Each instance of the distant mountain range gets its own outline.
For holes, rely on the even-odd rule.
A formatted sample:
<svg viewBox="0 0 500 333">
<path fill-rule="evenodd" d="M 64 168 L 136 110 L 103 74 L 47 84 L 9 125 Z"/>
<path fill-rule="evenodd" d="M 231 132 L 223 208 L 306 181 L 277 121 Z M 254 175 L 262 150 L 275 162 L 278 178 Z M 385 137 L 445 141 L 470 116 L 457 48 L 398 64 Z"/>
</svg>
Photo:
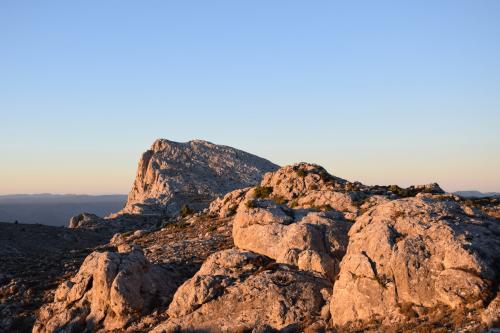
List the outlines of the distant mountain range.
<svg viewBox="0 0 500 333">
<path fill-rule="evenodd" d="M 470 191 L 460 191 L 452 192 L 455 194 L 463 197 L 472 198 L 482 198 L 487 197 L 500 196 L 500 192 L 483 192 L 472 190 L 468 190 Z"/>
<path fill-rule="evenodd" d="M 17 220 L 20 223 L 37 223 L 55 226 L 66 226 L 71 217 L 83 212 L 91 212 L 100 216 L 104 216 L 118 211 L 122 209 L 127 199 L 127 195 L 120 194 L 116 195 L 104 195 L 52 194 L 45 193 L 41 194 L 26 194 L 4 195 L 0 196 L 0 222 L 13 222 Z"/>
</svg>

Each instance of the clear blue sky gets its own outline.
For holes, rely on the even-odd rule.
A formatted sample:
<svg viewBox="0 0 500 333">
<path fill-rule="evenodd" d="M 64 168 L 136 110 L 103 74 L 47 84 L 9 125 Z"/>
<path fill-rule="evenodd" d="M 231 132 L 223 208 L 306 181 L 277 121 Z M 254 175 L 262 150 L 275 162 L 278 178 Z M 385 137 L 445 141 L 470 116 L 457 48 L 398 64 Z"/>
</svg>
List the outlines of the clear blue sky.
<svg viewBox="0 0 500 333">
<path fill-rule="evenodd" d="M 437 181 L 447 190 L 468 189 L 500 192 L 500 1 L 110 1 L 41 1 L 1 0 L 0 8 L 0 193 L 52 192 L 61 193 L 126 193 L 131 187 L 139 156 L 158 137 L 181 141 L 198 138 L 243 149 L 282 164 L 304 160 L 319 163 L 338 176 L 371 184 L 410 184 Z"/>
</svg>

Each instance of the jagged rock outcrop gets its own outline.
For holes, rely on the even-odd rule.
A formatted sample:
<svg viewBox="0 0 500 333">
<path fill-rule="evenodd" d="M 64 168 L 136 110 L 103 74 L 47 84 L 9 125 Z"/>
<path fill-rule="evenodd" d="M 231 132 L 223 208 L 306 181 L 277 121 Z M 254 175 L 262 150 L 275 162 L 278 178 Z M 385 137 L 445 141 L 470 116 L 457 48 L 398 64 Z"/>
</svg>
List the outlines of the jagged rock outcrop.
<svg viewBox="0 0 500 333">
<path fill-rule="evenodd" d="M 178 289 L 168 311 L 171 316 L 170 320 L 156 327 L 152 332 L 165 332 L 184 331 L 192 329 L 210 332 L 237 332 L 266 327 L 277 329 L 293 326 L 297 331 L 315 322 L 328 320 L 328 298 L 331 293 L 329 281 L 305 272 L 296 271 L 285 266 L 273 264 L 269 259 L 257 254 L 236 249 L 230 249 L 216 253 L 209 257 L 195 276 Z"/>
<path fill-rule="evenodd" d="M 95 331 L 102 330 L 106 331 L 122 329 L 130 322 L 147 313 L 156 307 L 166 303 L 171 297 L 174 287 L 170 282 L 168 275 L 163 268 L 150 264 L 144 256 L 141 250 L 135 249 L 131 253 L 99 252 L 92 252 L 85 260 L 76 276 L 60 285 L 55 293 L 54 302 L 45 305 L 40 309 L 33 329 L 34 333 Z"/>
<path fill-rule="evenodd" d="M 239 177 L 241 162 L 233 155 L 213 153 L 232 149 L 198 141 L 182 144 L 159 140 L 142 161 L 127 213 L 103 219 L 87 214 L 74 218 L 71 226 L 118 232 L 106 247 L 117 247 L 120 253 L 94 253 L 88 257 L 76 276 L 59 287 L 54 302 L 40 309 L 34 332 L 50 332 L 56 330 L 148 331 L 157 332 L 197 331 L 218 332 L 275 332 L 320 332 L 324 329 L 354 330 L 383 331 L 387 328 L 408 331 L 429 331 L 437 323 L 444 323 L 448 329 L 473 330 L 498 324 L 498 287 L 500 259 L 499 223 L 490 212 L 497 208 L 498 202 L 489 202 L 487 211 L 480 202 L 466 202 L 458 197 L 444 193 L 437 184 L 401 188 L 397 186 L 369 186 L 335 177 L 316 164 L 300 163 L 267 173 L 256 187 L 257 178 Z M 202 212 L 177 215 L 173 220 L 161 216 L 135 213 L 174 214 L 182 204 L 188 204 L 193 208 L 207 207 L 206 200 L 218 191 L 229 174 L 220 168 L 237 170 L 237 181 L 231 180 L 225 191 L 238 182 L 246 185 L 230 192 L 223 192 Z M 464 310 L 463 320 L 454 322 L 451 316 L 459 316 Z M 142 247 L 152 266 L 144 257 L 138 246 Z"/>
<path fill-rule="evenodd" d="M 101 234 L 110 237 L 117 233 L 122 233 L 142 229 L 153 229 L 161 224 L 165 220 L 160 216 L 148 215 L 116 214 L 115 216 L 102 218 L 94 214 L 83 213 L 71 218 L 69 222 L 68 227 L 72 229 L 79 229 L 92 230 Z"/>
<path fill-rule="evenodd" d="M 292 209 L 284 205 L 279 205 L 270 200 L 260 199 L 255 199 L 240 206 L 234 219 L 233 230 L 233 237 L 235 245 L 240 248 L 262 254 L 274 259 L 279 263 L 284 263 L 296 266 L 300 269 L 319 273 L 328 278 L 334 279 L 338 271 L 338 265 L 346 250 L 348 241 L 347 236 L 351 223 L 342 218 L 341 214 L 333 211 L 319 212 L 306 209 Z"/>
<path fill-rule="evenodd" d="M 353 183 L 349 182 L 341 178 L 333 176 L 320 166 L 308 163 L 300 163 L 283 167 L 278 170 L 278 171 L 266 174 L 260 185 L 263 188 L 271 188 L 273 197 L 282 199 L 288 201 L 291 206 L 305 208 L 327 207 L 342 212 L 355 214 L 359 211 L 356 201 L 364 198 L 362 191 L 366 191 L 370 188 L 357 182 Z"/>
<path fill-rule="evenodd" d="M 264 159 L 237 149 L 200 140 L 195 140 L 185 143 L 181 143 L 160 139 L 155 141 L 151 148 L 143 154 L 139 162 L 137 175 L 125 207 L 120 213 L 167 215 L 175 215 L 183 205 L 188 205 L 192 208 L 199 209 L 207 207 L 212 200 L 233 190 L 255 185 L 260 181 L 264 173 L 275 170 L 279 167 Z"/>
<path fill-rule="evenodd" d="M 408 312 L 424 313 L 430 312 L 432 308 L 444 305 L 452 309 L 480 309 L 486 307 L 495 295 L 500 272 L 500 227 L 497 220 L 485 218 L 476 218 L 467 216 L 459 204 L 444 197 L 420 194 L 415 198 L 399 199 L 377 206 L 360 217 L 349 231 L 349 243 L 347 252 L 341 263 L 339 277 L 334 286 L 332 299 L 330 303 L 333 323 L 340 326 L 361 324 L 376 320 L 388 325 L 404 322 Z"/>
<path fill-rule="evenodd" d="M 218 217 L 222 218 L 231 216 L 236 214 L 236 212 L 240 204 L 247 198 L 247 194 L 251 188 L 245 188 L 243 189 L 239 189 L 228 193 L 224 196 L 216 199 L 210 204 L 207 211 L 209 215 Z"/>
</svg>

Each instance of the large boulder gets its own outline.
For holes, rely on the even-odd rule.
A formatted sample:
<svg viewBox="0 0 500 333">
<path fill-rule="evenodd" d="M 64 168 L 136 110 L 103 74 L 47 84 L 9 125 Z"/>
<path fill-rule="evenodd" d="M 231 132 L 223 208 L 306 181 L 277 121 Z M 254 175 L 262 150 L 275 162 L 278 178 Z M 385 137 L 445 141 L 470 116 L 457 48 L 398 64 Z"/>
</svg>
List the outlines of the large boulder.
<svg viewBox="0 0 500 333">
<path fill-rule="evenodd" d="M 370 189 L 360 183 L 352 183 L 338 177 L 333 176 L 320 166 L 313 164 L 303 162 L 283 167 L 276 171 L 265 175 L 260 185 L 261 188 L 269 188 L 272 192 L 272 197 L 287 201 L 292 207 L 313 208 L 327 208 L 334 209 L 341 212 L 355 214 L 359 212 L 357 201 L 363 199 L 364 195 L 361 191 Z"/>
<path fill-rule="evenodd" d="M 138 248 L 129 253 L 101 252 L 93 252 L 85 260 L 76 276 L 69 280 L 62 283 L 56 290 L 53 303 L 46 304 L 39 310 L 33 330 L 34 333 L 96 331 L 101 329 L 106 331 L 122 329 L 130 322 L 150 312 L 153 308 L 167 303 L 173 293 L 174 287 L 164 269 L 150 264 Z"/>
<path fill-rule="evenodd" d="M 308 209 L 292 209 L 284 205 L 279 205 L 271 200 L 255 199 L 240 205 L 234 220 L 233 229 L 234 244 L 239 248 L 252 251 L 269 257 L 280 263 L 292 264 L 300 269 L 319 273 L 328 278 L 334 279 L 338 271 L 338 265 L 346 249 L 348 240 L 347 235 L 351 223 L 343 219 L 340 213 L 332 211 L 321 212 Z"/>
<path fill-rule="evenodd" d="M 120 213 L 163 215 L 174 215 L 178 213 L 183 205 L 188 205 L 192 208 L 197 209 L 205 208 L 212 200 L 233 190 L 252 186 L 258 183 L 266 172 L 277 170 L 278 166 L 264 159 L 237 149 L 200 140 L 195 140 L 185 143 L 181 143 L 160 139 L 155 141 L 151 148 L 143 154 L 139 162 L 136 178 L 125 207 Z"/>
<path fill-rule="evenodd" d="M 68 226 L 70 228 L 86 228 L 90 229 L 102 223 L 103 219 L 96 215 L 91 213 L 81 213 L 81 214 L 71 217 Z"/>
<path fill-rule="evenodd" d="M 475 218 L 467 215 L 459 204 L 444 197 L 418 194 L 415 198 L 400 199 L 381 204 L 359 217 L 349 232 L 349 243 L 346 255 L 341 263 L 339 277 L 334 286 L 331 302 L 331 312 L 333 323 L 338 326 L 355 325 L 377 320 L 389 325 L 405 322 L 407 313 L 427 313 L 441 306 L 451 309 L 483 309 L 494 298 L 498 284 L 500 264 L 500 227 L 497 220 L 485 218 Z"/>
<path fill-rule="evenodd" d="M 211 216 L 223 218 L 235 215 L 238 207 L 247 197 L 250 188 L 245 188 L 243 189 L 238 189 L 228 193 L 222 197 L 220 197 L 213 201 L 209 206 L 206 212 Z"/>
<path fill-rule="evenodd" d="M 249 330 L 260 327 L 279 329 L 292 326 L 298 330 L 315 322 L 328 320 L 328 303 L 331 285 L 328 281 L 309 273 L 297 271 L 288 267 L 274 264 L 269 259 L 257 254 L 236 249 L 229 249 L 214 254 L 208 258 L 196 275 L 181 286 L 176 293 L 168 311 L 171 319 L 156 327 L 152 332 L 167 332 L 196 330 L 210 332 L 235 332 Z"/>
</svg>

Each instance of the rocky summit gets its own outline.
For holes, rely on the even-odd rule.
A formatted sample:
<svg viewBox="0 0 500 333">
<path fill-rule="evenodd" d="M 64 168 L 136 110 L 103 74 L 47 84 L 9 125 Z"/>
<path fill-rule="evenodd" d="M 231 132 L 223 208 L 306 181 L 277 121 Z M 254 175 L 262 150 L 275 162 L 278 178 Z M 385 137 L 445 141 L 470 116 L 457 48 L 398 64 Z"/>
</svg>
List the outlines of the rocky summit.
<svg viewBox="0 0 500 333">
<path fill-rule="evenodd" d="M 254 185 L 260 181 L 264 173 L 275 170 L 279 167 L 264 159 L 237 149 L 200 140 L 195 140 L 184 143 L 175 142 L 159 138 L 142 156 L 139 162 L 136 178 L 126 204 L 121 213 L 135 214 L 176 215 L 184 205 L 192 209 L 205 208 L 214 199 L 230 191 Z"/>
<path fill-rule="evenodd" d="M 100 246 L 80 240 L 88 254 L 72 261 L 72 268 L 60 273 L 54 267 L 52 284 L 44 287 L 44 297 L 30 303 L 30 295 L 16 293 L 15 285 L 21 285 L 23 276 L 10 269 L 8 276 L 0 276 L 0 313 L 14 316 L 22 312 L 24 326 L 13 326 L 13 319 L 0 321 L 3 331 L 64 332 L 428 332 L 487 332 L 499 327 L 500 299 L 499 293 L 500 267 L 500 201 L 496 198 L 467 199 L 444 192 L 436 183 L 402 188 L 396 185 L 370 186 L 333 176 L 320 166 L 307 162 L 277 168 L 271 163 L 234 149 L 197 141 L 181 144 L 160 140 L 141 159 L 138 176 L 124 213 L 105 219 L 86 212 L 70 220 L 72 228 L 59 233 L 70 240 L 72 232 L 88 237 L 103 236 Z M 19 256 L 24 247 L 12 241 L 3 252 Z M 157 218 L 158 209 L 166 209 L 169 213 Z M 179 211 L 186 204 L 200 209 Z M 20 312 L 26 301 L 31 307 Z M 209 179 L 200 179 L 201 174 L 210 175 Z M 265 167 L 272 170 L 263 174 Z"/>
</svg>

